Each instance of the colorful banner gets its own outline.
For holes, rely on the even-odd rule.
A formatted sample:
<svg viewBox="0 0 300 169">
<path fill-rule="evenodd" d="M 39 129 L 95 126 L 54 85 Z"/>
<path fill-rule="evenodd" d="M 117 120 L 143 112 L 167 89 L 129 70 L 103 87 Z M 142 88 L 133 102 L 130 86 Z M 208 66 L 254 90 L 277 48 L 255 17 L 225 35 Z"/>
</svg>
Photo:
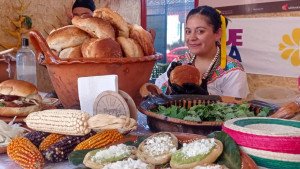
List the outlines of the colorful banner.
<svg viewBox="0 0 300 169">
<path fill-rule="evenodd" d="M 229 19 L 231 20 L 228 25 L 227 44 L 227 54 L 239 60 L 241 60 L 246 72 L 248 73 L 270 75 L 290 77 L 298 77 L 300 73 L 300 17 L 277 17 L 273 18 L 243 18 Z"/>
<path fill-rule="evenodd" d="M 222 14 L 229 16 L 230 15 L 244 15 L 262 13 L 266 13 L 283 12 L 300 11 L 300 1 L 298 0 L 292 0 L 288 1 L 278 1 L 274 2 L 258 3 L 241 5 L 229 6 L 221 7 L 217 7 L 218 10 L 222 11 Z"/>
</svg>

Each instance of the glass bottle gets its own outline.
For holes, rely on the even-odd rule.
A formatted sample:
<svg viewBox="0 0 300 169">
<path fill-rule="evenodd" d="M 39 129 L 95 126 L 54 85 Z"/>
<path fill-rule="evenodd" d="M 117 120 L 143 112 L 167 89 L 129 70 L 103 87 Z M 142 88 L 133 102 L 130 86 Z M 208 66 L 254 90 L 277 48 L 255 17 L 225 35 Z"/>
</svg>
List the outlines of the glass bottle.
<svg viewBox="0 0 300 169">
<path fill-rule="evenodd" d="M 27 38 L 22 38 L 22 46 L 18 51 L 16 55 L 16 60 L 17 78 L 19 80 L 23 80 L 31 83 L 35 85 L 37 85 L 36 68 L 36 60 L 34 52 L 30 49 L 29 44 L 29 42 Z"/>
</svg>

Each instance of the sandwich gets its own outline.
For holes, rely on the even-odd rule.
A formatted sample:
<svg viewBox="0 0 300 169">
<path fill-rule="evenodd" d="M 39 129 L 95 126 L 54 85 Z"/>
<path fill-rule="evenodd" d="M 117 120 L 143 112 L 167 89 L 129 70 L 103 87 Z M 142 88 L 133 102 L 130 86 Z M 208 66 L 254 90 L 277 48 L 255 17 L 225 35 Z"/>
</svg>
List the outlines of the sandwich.
<svg viewBox="0 0 300 169">
<path fill-rule="evenodd" d="M 184 143 L 182 148 L 177 151 L 174 153 L 172 155 L 170 163 L 171 168 L 176 169 L 194 168 L 195 167 L 201 165 L 208 165 L 213 164 L 216 160 L 221 154 L 223 150 L 223 146 L 222 142 L 216 139 L 212 138 L 210 139 L 202 139 L 196 140 L 188 144 Z"/>
<path fill-rule="evenodd" d="M 177 150 L 178 146 L 178 140 L 174 134 L 167 132 L 160 132 L 155 134 L 154 134 L 143 141 L 139 146 L 137 150 L 137 157 L 143 161 L 143 162 L 154 165 L 159 165 L 167 163 L 170 161 L 172 153 L 173 153 Z"/>
<path fill-rule="evenodd" d="M 35 85 L 32 84 L 28 82 L 19 80 L 7 80 L 0 83 L 0 116 L 12 117 L 15 116 L 27 116 L 29 113 L 41 110 L 41 105 L 42 99 L 40 95 L 38 94 L 38 90 Z"/>
</svg>

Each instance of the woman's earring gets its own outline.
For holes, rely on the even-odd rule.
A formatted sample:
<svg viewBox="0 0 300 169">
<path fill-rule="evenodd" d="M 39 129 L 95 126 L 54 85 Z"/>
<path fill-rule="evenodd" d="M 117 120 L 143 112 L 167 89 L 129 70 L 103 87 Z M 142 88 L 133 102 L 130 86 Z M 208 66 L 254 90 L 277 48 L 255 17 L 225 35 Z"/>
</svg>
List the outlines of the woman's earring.
<svg viewBox="0 0 300 169">
<path fill-rule="evenodd" d="M 216 41 L 216 46 L 221 46 L 221 43 L 218 41 Z"/>
</svg>

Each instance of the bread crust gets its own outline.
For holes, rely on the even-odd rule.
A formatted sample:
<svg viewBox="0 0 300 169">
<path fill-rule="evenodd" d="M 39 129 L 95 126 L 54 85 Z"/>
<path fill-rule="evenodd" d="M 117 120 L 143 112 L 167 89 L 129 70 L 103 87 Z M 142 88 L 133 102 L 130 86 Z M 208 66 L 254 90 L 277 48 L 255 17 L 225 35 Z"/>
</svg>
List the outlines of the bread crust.
<svg viewBox="0 0 300 169">
<path fill-rule="evenodd" d="M 140 45 L 134 40 L 130 38 L 120 37 L 118 37 L 117 40 L 118 43 L 120 44 L 125 57 L 142 57 L 144 55 L 143 52 L 143 51 Z"/>
<path fill-rule="evenodd" d="M 93 14 L 93 17 L 96 17 L 101 18 L 106 21 L 110 22 L 112 25 L 118 29 L 118 32 L 116 36 L 122 36 L 128 38 L 129 36 L 129 29 L 127 23 L 123 18 L 123 17 L 118 14 L 117 12 L 113 11 L 109 8 L 104 7 L 102 8 L 96 9 Z"/>
<path fill-rule="evenodd" d="M 115 40 L 115 32 L 113 26 L 108 22 L 103 20 L 103 19 L 95 17 L 87 18 L 82 18 L 78 16 L 75 16 L 72 20 L 72 24 L 88 33 L 94 38 L 111 38 Z"/>
<path fill-rule="evenodd" d="M 39 111 L 43 108 L 42 107 L 40 104 L 36 104 L 34 105 L 23 107 L 0 107 L 0 116 L 8 117 L 19 116 L 26 116 L 32 112 Z"/>
<path fill-rule="evenodd" d="M 216 160 L 221 154 L 223 150 L 223 146 L 222 142 L 216 139 L 215 138 L 215 142 L 216 144 L 214 148 L 205 158 L 200 161 L 192 162 L 194 163 L 184 164 L 180 164 L 174 163 L 171 159 L 170 165 L 172 169 L 181 169 L 192 168 L 199 165 L 204 165 L 211 164 L 216 161 Z"/>
<path fill-rule="evenodd" d="M 59 52 L 65 48 L 74 47 L 82 44 L 84 40 L 90 38 L 89 34 L 73 25 L 68 25 L 55 30 L 50 33 L 46 40 L 50 49 L 57 51 L 55 52 Z"/>
<path fill-rule="evenodd" d="M 144 162 L 149 164 L 158 165 L 164 164 L 170 161 L 171 157 L 171 151 L 165 153 L 160 155 L 155 156 L 151 156 L 147 151 L 145 148 L 145 144 L 147 140 L 160 135 L 166 135 L 170 136 L 173 144 L 176 149 L 178 148 L 178 141 L 177 137 L 173 134 L 169 132 L 160 132 L 155 134 L 154 134 L 145 140 L 141 143 L 140 144 L 137 150 L 137 157 L 143 161 Z"/>
<path fill-rule="evenodd" d="M 145 30 L 140 26 L 136 24 L 132 24 L 134 25 L 130 25 L 130 33 L 129 37 L 135 40 L 142 48 L 145 56 L 153 55 L 155 52 L 153 40 L 151 34 L 147 31 Z"/>
<path fill-rule="evenodd" d="M 9 79 L 11 80 L 2 81 L 4 82 L 0 83 L 0 94 L 7 95 L 14 95 L 24 97 L 26 97 L 30 95 L 38 94 L 38 90 L 35 85 L 34 85 L 30 83 L 25 81 L 19 80 Z"/>
<path fill-rule="evenodd" d="M 122 51 L 120 46 L 117 42 L 110 38 L 100 39 L 90 38 L 92 39 L 86 40 L 82 45 L 82 49 L 81 47 L 82 53 L 84 58 L 117 58 L 122 57 Z"/>
<path fill-rule="evenodd" d="M 66 48 L 62 50 L 59 54 L 59 58 L 64 59 L 82 58 L 83 57 L 81 51 L 81 45 L 78 45 L 78 46 Z"/>
<path fill-rule="evenodd" d="M 185 83 L 192 83 L 198 85 L 200 85 L 202 80 L 201 75 L 198 69 L 195 67 L 191 65 L 180 65 L 182 66 L 178 66 L 173 69 L 170 74 L 170 81 L 172 84 L 176 84 L 180 86 L 181 86 Z"/>
</svg>

